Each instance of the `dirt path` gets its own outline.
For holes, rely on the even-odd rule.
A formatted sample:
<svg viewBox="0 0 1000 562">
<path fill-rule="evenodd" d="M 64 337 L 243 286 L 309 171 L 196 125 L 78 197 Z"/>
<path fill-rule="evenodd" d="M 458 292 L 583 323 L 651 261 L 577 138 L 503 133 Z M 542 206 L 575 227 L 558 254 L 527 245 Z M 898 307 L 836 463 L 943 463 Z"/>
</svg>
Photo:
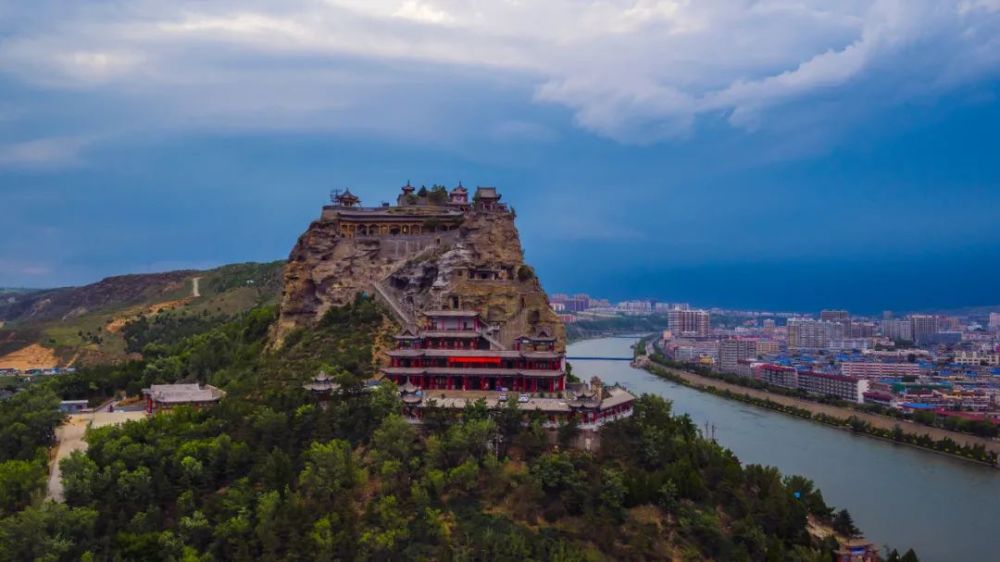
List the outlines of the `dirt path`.
<svg viewBox="0 0 1000 562">
<path fill-rule="evenodd" d="M 65 423 L 56 429 L 56 443 L 55 453 L 50 460 L 50 472 L 48 482 L 47 498 L 59 502 L 64 501 L 64 488 L 61 478 L 61 471 L 60 462 L 71 455 L 75 451 L 85 451 L 88 447 L 84 439 L 87 428 L 92 427 L 98 428 L 110 425 L 118 425 L 128 421 L 145 419 L 145 412 L 138 412 L 103 412 L 71 415 Z"/>
<path fill-rule="evenodd" d="M 192 280 L 192 298 L 198 298 L 201 296 L 200 291 L 200 283 L 201 277 L 194 277 Z"/>
<path fill-rule="evenodd" d="M 55 455 L 50 462 L 50 471 L 47 498 L 59 502 L 64 500 L 61 476 L 60 462 L 75 451 L 84 451 L 88 447 L 83 437 L 90 422 L 90 415 L 71 415 L 68 421 L 56 429 L 57 446 Z"/>
<path fill-rule="evenodd" d="M 933 427 L 879 415 L 864 413 L 848 408 L 844 408 L 744 387 L 685 371 L 670 368 L 657 364 L 656 366 L 682 378 L 692 384 L 726 389 L 736 394 L 746 395 L 808 410 L 814 414 L 820 413 L 840 418 L 856 417 L 869 423 L 873 426 L 891 430 L 898 424 L 905 432 L 918 435 L 927 434 L 933 439 L 938 440 L 948 437 L 960 444 L 972 446 L 980 444 L 990 451 L 1000 454 L 1000 442 L 980 437 Z"/>
</svg>

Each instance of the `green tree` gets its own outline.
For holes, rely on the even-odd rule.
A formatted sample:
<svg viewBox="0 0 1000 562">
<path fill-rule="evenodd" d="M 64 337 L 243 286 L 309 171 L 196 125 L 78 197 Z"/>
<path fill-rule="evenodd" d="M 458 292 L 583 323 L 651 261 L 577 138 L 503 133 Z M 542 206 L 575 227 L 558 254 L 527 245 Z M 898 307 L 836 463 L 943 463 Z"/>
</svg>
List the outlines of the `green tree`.
<svg viewBox="0 0 1000 562">
<path fill-rule="evenodd" d="M 305 467 L 299 475 L 299 486 L 305 496 L 322 504 L 331 505 L 338 494 L 351 489 L 359 482 L 361 476 L 360 471 L 355 465 L 351 448 L 348 442 L 336 439 L 326 443 L 313 442 L 305 454 Z"/>
<path fill-rule="evenodd" d="M 46 471 L 44 465 L 36 461 L 11 460 L 0 463 L 0 516 L 11 514 L 24 508 L 31 502 L 32 498 L 41 493 L 45 486 Z"/>
<path fill-rule="evenodd" d="M 96 523 L 98 515 L 95 510 L 86 508 L 70 508 L 63 504 L 51 502 L 44 502 L 39 505 L 29 507 L 10 517 L 0 519 L 0 562 L 18 562 L 30 560 L 73 560 L 82 558 L 89 549 L 93 548 Z"/>
<path fill-rule="evenodd" d="M 859 529 L 856 527 L 850 514 L 846 509 L 840 509 L 835 515 L 832 522 L 833 529 L 839 534 L 852 538 L 858 536 L 860 533 Z"/>
</svg>

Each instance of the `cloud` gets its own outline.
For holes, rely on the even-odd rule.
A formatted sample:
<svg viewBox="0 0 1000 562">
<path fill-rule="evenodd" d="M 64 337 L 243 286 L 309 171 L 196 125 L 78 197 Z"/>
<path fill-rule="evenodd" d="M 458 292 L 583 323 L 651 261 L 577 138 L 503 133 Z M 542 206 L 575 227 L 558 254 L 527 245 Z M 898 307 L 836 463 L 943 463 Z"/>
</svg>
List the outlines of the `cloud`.
<svg viewBox="0 0 1000 562">
<path fill-rule="evenodd" d="M 38 168 L 61 167 L 81 164 L 80 151 L 89 142 L 83 138 L 63 137 L 55 138 L 44 138 L 6 144 L 0 144 L 0 168 Z"/>
<path fill-rule="evenodd" d="M 995 77 L 1000 67 L 1000 9 L 996 0 L 886 0 L 837 2 L 770 0 L 747 2 L 728 0 L 574 0 L 473 2 L 454 0 L 291 0 L 277 4 L 260 1 L 92 2 L 67 10 L 44 0 L 19 11 L 13 7 L 0 30 L 7 36 L 0 54 L 0 73 L 29 86 L 107 96 L 149 109 L 133 127 L 164 126 L 327 128 L 357 127 L 385 133 L 415 130 L 431 108 L 438 119 L 449 114 L 434 98 L 449 95 L 426 86 L 430 78 L 447 84 L 473 79 L 501 86 L 508 80 L 530 83 L 534 102 L 570 108 L 577 126 L 629 144 L 694 135 L 700 121 L 720 119 L 732 127 L 753 132 L 780 120 L 782 108 L 834 93 L 854 103 L 897 103 L 909 96 L 939 95 L 970 82 Z M 893 92 L 888 101 L 869 94 L 872 83 L 879 92 Z M 499 132 L 514 126 L 499 121 L 490 126 Z M 478 90 L 487 104 L 491 87 Z"/>
<path fill-rule="evenodd" d="M 52 273 L 53 269 L 52 265 L 34 262 L 19 261 L 0 258 L 0 270 L 3 274 L 0 278 L 0 282 L 4 282 L 2 286 L 16 286 L 20 283 L 24 283 L 31 279 L 48 276 Z"/>
</svg>

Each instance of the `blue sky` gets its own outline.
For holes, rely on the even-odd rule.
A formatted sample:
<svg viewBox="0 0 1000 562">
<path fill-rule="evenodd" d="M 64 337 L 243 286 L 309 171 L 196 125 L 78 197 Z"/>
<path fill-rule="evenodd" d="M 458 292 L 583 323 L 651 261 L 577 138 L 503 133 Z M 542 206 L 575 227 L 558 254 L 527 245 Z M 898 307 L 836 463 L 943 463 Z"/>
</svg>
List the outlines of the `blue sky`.
<svg viewBox="0 0 1000 562">
<path fill-rule="evenodd" d="M 0 286 L 48 286 L 92 282 L 106 275 L 284 258 L 332 189 L 349 186 L 370 203 L 393 199 L 401 183 L 496 184 L 516 210 L 527 255 L 550 291 L 585 291 L 614 298 L 646 296 L 711 305 L 807 310 L 840 305 L 864 312 L 1000 303 L 996 282 L 1000 272 L 1000 1 L 751 2 L 601 1 L 510 2 L 310 0 L 273 3 L 91 1 L 85 4 L 0 2 L 0 219 Z"/>
</svg>

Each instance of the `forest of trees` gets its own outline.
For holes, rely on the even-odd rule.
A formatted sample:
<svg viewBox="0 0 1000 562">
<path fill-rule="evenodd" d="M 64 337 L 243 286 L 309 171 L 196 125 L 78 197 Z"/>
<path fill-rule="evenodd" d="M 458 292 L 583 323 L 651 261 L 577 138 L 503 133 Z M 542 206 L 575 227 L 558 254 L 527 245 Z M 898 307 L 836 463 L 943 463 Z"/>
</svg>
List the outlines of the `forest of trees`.
<svg viewBox="0 0 1000 562">
<path fill-rule="evenodd" d="M 222 326 L 162 347 L 158 355 L 125 366 L 92 368 L 33 387 L 0 404 L 0 453 L 6 461 L 0 465 L 0 560 L 642 560 L 829 561 L 836 542 L 811 538 L 807 528 L 808 518 L 852 534 L 856 532 L 847 512 L 834 513 L 810 480 L 757 465 L 742 466 L 734 454 L 702 436 L 689 418 L 672 414 L 670 402 L 648 394 L 638 399 L 633 416 L 604 427 L 599 453 L 550 446 L 538 420 L 524 421 L 515 410 L 489 411 L 481 401 L 455 417 L 437 411 L 421 431 L 401 417 L 398 394 L 389 384 L 367 392 L 361 382 L 372 374 L 374 346 L 385 318 L 371 300 L 359 299 L 354 305 L 331 311 L 315 329 L 294 333 L 280 351 L 265 348 L 274 309 L 258 309 Z M 62 462 L 66 504 L 41 501 L 46 453 L 59 419 L 56 395 L 99 396 L 163 381 L 208 381 L 229 391 L 226 400 L 206 411 L 183 409 L 121 426 L 89 430 L 89 449 Z M 326 404 L 317 403 L 300 385 L 321 368 L 334 375 L 342 389 Z M 567 426 L 558 440 L 567 443 L 576 428 Z"/>
</svg>

